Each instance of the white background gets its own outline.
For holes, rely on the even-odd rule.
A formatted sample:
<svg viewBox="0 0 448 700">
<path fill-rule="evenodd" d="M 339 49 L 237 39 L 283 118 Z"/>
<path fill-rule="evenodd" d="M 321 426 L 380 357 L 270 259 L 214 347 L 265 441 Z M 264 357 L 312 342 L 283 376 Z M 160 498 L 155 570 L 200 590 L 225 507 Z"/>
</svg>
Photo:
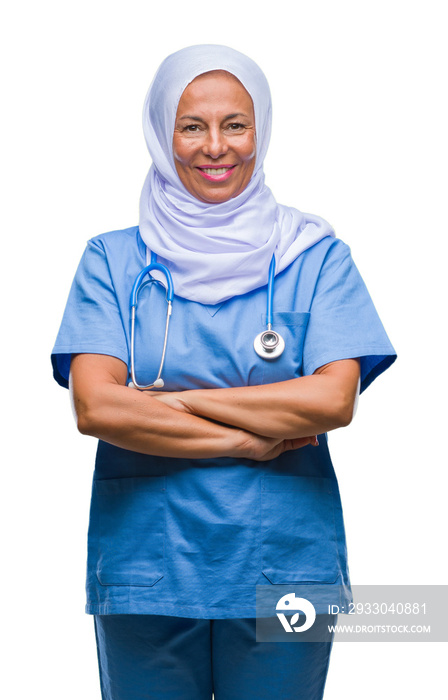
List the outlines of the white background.
<svg viewBox="0 0 448 700">
<path fill-rule="evenodd" d="M 352 581 L 358 584 L 446 584 L 446 404 L 446 285 L 446 212 L 447 180 L 446 39 L 441 2 L 408 0 L 281 2 L 157 2 L 101 0 L 18 2 L 1 19 L 2 103 L 2 254 L 3 396 L 2 561 L 3 565 L 2 628 L 9 658 L 1 680 L 10 687 L 1 694 L 9 700 L 43 694 L 47 700 L 100 698 L 92 618 L 83 614 L 87 522 L 95 440 L 76 433 L 67 393 L 52 380 L 49 357 L 75 269 L 87 239 L 101 232 L 137 224 L 139 193 L 150 162 L 141 130 L 141 105 L 155 70 L 167 54 L 194 43 L 225 43 L 248 54 L 260 64 L 271 84 L 274 108 L 273 138 L 265 167 L 267 181 L 279 201 L 324 216 L 348 243 L 400 358 L 361 398 L 358 415 L 348 428 L 329 435 L 343 499 Z M 445 644 L 373 644 L 335 643 L 325 700 L 440 697 L 445 691 Z"/>
</svg>

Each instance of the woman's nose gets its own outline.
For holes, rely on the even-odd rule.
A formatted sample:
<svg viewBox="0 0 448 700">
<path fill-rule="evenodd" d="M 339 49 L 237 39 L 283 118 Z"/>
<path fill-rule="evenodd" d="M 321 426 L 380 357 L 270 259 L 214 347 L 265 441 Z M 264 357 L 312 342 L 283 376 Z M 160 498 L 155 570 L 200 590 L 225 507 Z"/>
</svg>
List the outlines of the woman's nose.
<svg viewBox="0 0 448 700">
<path fill-rule="evenodd" d="M 226 153 L 228 149 L 227 141 L 225 136 L 219 128 L 216 129 L 210 128 L 207 134 L 203 147 L 203 153 L 213 158 L 217 158 Z"/>
</svg>

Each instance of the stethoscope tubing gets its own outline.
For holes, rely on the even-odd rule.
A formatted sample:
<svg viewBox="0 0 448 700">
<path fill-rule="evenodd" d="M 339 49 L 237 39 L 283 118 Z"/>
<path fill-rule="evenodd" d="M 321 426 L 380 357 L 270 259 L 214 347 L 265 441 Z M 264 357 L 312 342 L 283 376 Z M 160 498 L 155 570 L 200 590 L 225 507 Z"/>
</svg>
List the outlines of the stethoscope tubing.
<svg viewBox="0 0 448 700">
<path fill-rule="evenodd" d="M 142 390 L 164 387 L 164 383 L 161 375 L 165 359 L 167 345 L 169 325 L 172 309 L 174 293 L 174 287 L 171 273 L 166 266 L 156 261 L 156 255 L 151 251 L 150 264 L 143 268 L 137 277 L 132 287 L 130 304 L 131 308 L 130 372 L 132 381 L 128 386 Z M 160 271 L 166 278 L 166 293 L 167 309 L 164 340 L 161 361 L 156 379 L 151 385 L 141 385 L 137 382 L 135 368 L 135 325 L 138 294 L 145 276 L 153 271 Z M 275 268 L 275 258 L 273 254 L 270 265 L 268 276 L 267 305 L 267 329 L 257 335 L 254 341 L 255 352 L 264 359 L 269 360 L 277 359 L 283 352 L 285 345 L 283 338 L 276 332 L 272 330 Z M 150 276 L 151 281 L 157 281 Z"/>
<path fill-rule="evenodd" d="M 132 288 L 130 305 L 131 309 L 136 307 L 138 294 L 143 278 L 153 270 L 158 270 L 164 274 L 167 282 L 167 293 L 166 297 L 168 302 L 173 303 L 174 289 L 173 282 L 171 274 L 168 268 L 160 263 L 154 262 L 153 259 L 149 265 L 148 265 L 140 272 L 135 281 Z"/>
<path fill-rule="evenodd" d="M 163 387 L 164 383 L 161 375 L 165 359 L 167 344 L 170 318 L 172 313 L 172 307 L 174 292 L 174 287 L 172 277 L 168 268 L 160 263 L 155 262 L 152 253 L 151 258 L 151 263 L 142 270 L 137 277 L 132 288 L 131 295 L 131 339 L 130 350 L 131 378 L 133 387 L 142 390 L 147 390 L 153 388 L 159 388 Z M 135 370 L 135 359 L 134 355 L 135 349 L 135 323 L 138 293 L 141 287 L 144 276 L 155 270 L 160 271 L 166 277 L 166 290 L 167 310 L 165 328 L 164 341 L 161 360 L 156 380 L 152 384 L 146 385 L 141 385 L 137 382 Z"/>
<path fill-rule="evenodd" d="M 270 263 L 268 281 L 267 306 L 267 329 L 270 330 L 272 329 L 273 315 L 273 303 L 274 287 L 275 265 L 275 256 L 273 256 Z"/>
</svg>

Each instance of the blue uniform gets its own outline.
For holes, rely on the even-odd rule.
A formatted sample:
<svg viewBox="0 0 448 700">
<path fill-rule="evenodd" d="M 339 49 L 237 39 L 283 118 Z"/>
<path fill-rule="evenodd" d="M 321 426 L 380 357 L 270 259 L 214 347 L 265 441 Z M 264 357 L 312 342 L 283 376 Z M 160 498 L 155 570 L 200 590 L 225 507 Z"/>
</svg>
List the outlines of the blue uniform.
<svg viewBox="0 0 448 700">
<path fill-rule="evenodd" d="M 147 614 L 209 619 L 255 618 L 255 586 L 311 582 L 342 587 L 344 605 L 351 599 L 341 501 L 325 435 L 319 437 L 320 445 L 287 452 L 273 461 L 259 462 L 246 459 L 186 459 L 148 456 L 99 442 L 93 482 L 88 545 L 87 612 L 91 614 Z M 253 348 L 253 338 L 265 328 L 267 286 L 212 307 L 175 296 L 164 371 L 165 390 L 229 387 L 276 382 L 313 373 L 320 366 L 339 359 L 361 358 L 361 392 L 395 360 L 395 353 L 345 243 L 329 236 L 307 250 L 275 278 L 273 328 L 283 335 L 286 345 L 283 355 L 273 363 L 259 358 Z M 132 284 L 146 262 L 146 249 L 136 226 L 126 230 L 107 233 L 90 240 L 75 277 L 52 357 L 56 381 L 67 387 L 71 353 L 96 353 L 114 356 L 129 365 L 130 331 L 129 301 Z M 166 312 L 165 291 L 154 283 L 141 290 L 139 298 L 135 356 L 138 382 L 150 383 L 157 374 L 162 349 Z"/>
</svg>

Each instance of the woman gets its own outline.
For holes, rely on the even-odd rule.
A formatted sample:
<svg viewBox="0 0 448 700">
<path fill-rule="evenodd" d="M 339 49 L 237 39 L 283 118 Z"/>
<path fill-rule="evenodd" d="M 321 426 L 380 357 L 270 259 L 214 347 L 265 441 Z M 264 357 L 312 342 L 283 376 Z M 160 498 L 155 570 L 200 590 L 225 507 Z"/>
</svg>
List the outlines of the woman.
<svg viewBox="0 0 448 700">
<path fill-rule="evenodd" d="M 255 642 L 255 586 L 308 583 L 341 588 L 344 603 L 351 599 L 341 507 L 325 433 L 351 422 L 359 383 L 362 392 L 396 357 L 348 250 L 324 220 L 278 204 L 264 183 L 263 162 L 268 146 L 271 124 L 270 92 L 264 75 L 252 60 L 224 46 L 191 46 L 168 57 L 157 71 L 144 105 L 144 132 L 153 163 L 142 190 L 139 226 L 98 236 L 88 244 L 76 275 L 52 358 L 56 380 L 70 388 L 80 432 L 100 438 L 95 469 L 90 520 L 86 611 L 95 616 L 103 698 L 134 700 L 145 698 L 210 698 L 213 689 L 215 699 L 322 698 L 331 643 L 301 644 Z M 172 275 L 175 295 L 163 372 L 159 370 L 164 341 L 166 308 L 165 273 L 156 268 L 142 280 L 135 323 L 135 372 L 131 383 L 131 326 L 129 300 L 135 278 L 151 260 L 166 266 Z M 273 331 L 260 346 L 260 335 L 267 327 L 267 299 L 273 299 Z M 134 385 L 152 385 L 152 391 L 137 391 Z M 273 285 L 267 286 L 269 269 L 276 273 Z M 154 380 L 163 374 L 164 392 Z"/>
</svg>

